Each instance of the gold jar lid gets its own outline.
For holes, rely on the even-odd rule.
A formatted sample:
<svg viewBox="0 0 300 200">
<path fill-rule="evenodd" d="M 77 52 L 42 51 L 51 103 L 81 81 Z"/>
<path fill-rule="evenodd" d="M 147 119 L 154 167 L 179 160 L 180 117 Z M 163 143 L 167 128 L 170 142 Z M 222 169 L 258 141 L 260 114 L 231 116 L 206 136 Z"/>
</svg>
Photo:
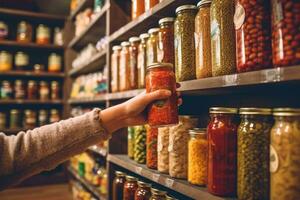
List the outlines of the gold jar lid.
<svg viewBox="0 0 300 200">
<path fill-rule="evenodd" d="M 130 46 L 130 43 L 127 41 L 125 41 L 121 43 L 121 46 L 124 47 Z"/>
<path fill-rule="evenodd" d="M 198 2 L 197 6 L 198 8 L 202 6 L 207 4 L 211 4 L 212 2 L 212 0 L 202 0 Z"/>
<path fill-rule="evenodd" d="M 143 187 L 151 187 L 151 184 L 143 182 L 144 181 L 138 181 L 138 186 Z"/>
<path fill-rule="evenodd" d="M 136 181 L 139 180 L 135 177 L 127 175 L 126 178 L 127 181 Z"/>
<path fill-rule="evenodd" d="M 194 5 L 183 5 L 179 7 L 178 7 L 175 12 L 176 12 L 177 15 L 180 11 L 187 10 L 197 10 L 197 7 Z"/>
<path fill-rule="evenodd" d="M 175 20 L 175 18 L 171 17 L 166 17 L 161 19 L 160 19 L 158 23 L 159 23 L 159 25 L 163 24 L 164 23 L 174 22 Z"/>
<path fill-rule="evenodd" d="M 141 33 L 139 37 L 142 39 L 145 39 L 150 37 L 148 33 L 143 33 L 142 35 Z"/>
<path fill-rule="evenodd" d="M 115 171 L 115 175 L 121 177 L 125 176 L 124 177 L 127 175 L 123 172 L 119 171 Z"/>
<path fill-rule="evenodd" d="M 272 110 L 269 108 L 240 108 L 239 114 L 240 113 L 242 115 L 270 115 L 272 114 Z"/>
<path fill-rule="evenodd" d="M 152 194 L 157 195 L 165 195 L 168 193 L 166 191 L 162 191 L 154 188 L 151 189 Z"/>
<path fill-rule="evenodd" d="M 300 116 L 300 108 L 277 108 L 273 109 L 273 115 L 276 116 Z"/>
<path fill-rule="evenodd" d="M 173 70 L 173 64 L 171 63 L 154 63 L 150 64 L 147 68 L 147 71 L 155 68 L 164 67 L 172 68 Z"/>
<path fill-rule="evenodd" d="M 213 114 L 236 114 L 238 113 L 238 109 L 236 108 L 220 107 L 211 107 L 209 110 L 210 113 Z"/>
</svg>

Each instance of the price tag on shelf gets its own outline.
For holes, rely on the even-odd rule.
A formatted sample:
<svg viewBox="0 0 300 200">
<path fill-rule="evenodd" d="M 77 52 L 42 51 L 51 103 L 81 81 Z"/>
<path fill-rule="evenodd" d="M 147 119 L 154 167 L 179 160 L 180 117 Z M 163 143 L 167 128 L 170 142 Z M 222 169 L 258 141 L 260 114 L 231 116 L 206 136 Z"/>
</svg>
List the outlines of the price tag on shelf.
<svg viewBox="0 0 300 200">
<path fill-rule="evenodd" d="M 264 71 L 265 79 L 264 77 L 264 82 L 275 82 L 280 81 L 281 77 L 280 75 L 281 73 L 280 68 L 275 68 L 277 69 L 273 69 Z"/>
<path fill-rule="evenodd" d="M 224 85 L 227 86 L 233 86 L 238 84 L 237 81 L 237 74 L 233 74 L 235 75 L 226 75 L 223 80 L 224 81 Z"/>
<path fill-rule="evenodd" d="M 172 188 L 174 184 L 174 180 L 169 178 L 167 178 L 165 182 L 166 186 L 170 188 Z"/>
<path fill-rule="evenodd" d="M 135 172 L 140 175 L 142 174 L 142 167 L 135 167 Z"/>
<path fill-rule="evenodd" d="M 152 177 L 153 181 L 158 182 L 159 178 L 160 178 L 160 174 L 152 174 Z"/>
</svg>

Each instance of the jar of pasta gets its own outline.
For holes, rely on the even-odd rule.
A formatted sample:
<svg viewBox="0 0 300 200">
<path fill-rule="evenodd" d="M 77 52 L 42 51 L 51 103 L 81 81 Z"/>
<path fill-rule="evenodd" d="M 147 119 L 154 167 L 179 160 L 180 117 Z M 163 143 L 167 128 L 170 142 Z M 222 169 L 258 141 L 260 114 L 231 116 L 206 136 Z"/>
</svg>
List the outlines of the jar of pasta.
<svg viewBox="0 0 300 200">
<path fill-rule="evenodd" d="M 150 199 L 151 200 L 165 200 L 166 198 L 166 196 L 167 192 L 155 189 L 156 188 L 152 188 L 151 191 L 152 195 Z"/>
<path fill-rule="evenodd" d="M 145 0 L 145 11 L 147 11 L 153 7 L 160 2 L 158 1 L 160 0 Z"/>
<path fill-rule="evenodd" d="M 21 114 L 20 110 L 15 109 L 11 109 L 13 110 L 10 110 L 9 128 L 12 129 L 16 128 L 20 128 L 21 126 Z"/>
<path fill-rule="evenodd" d="M 12 70 L 12 55 L 6 51 L 1 51 L 0 54 L 0 72 Z"/>
<path fill-rule="evenodd" d="M 147 41 L 149 37 L 149 34 L 145 33 L 144 33 L 140 35 L 141 43 L 140 41 L 138 52 L 138 59 L 137 63 L 138 71 L 138 88 L 144 88 L 145 86 L 145 80 L 147 64 Z"/>
<path fill-rule="evenodd" d="M 17 70 L 24 70 L 29 69 L 30 65 L 29 67 L 30 64 L 29 63 L 29 58 L 28 54 L 27 54 L 23 52 L 20 51 L 16 53 L 15 58 L 15 66 Z"/>
<path fill-rule="evenodd" d="M 37 120 L 36 122 L 37 118 L 36 113 L 34 110 L 31 110 L 27 109 L 29 110 L 25 110 L 24 114 L 25 112 L 25 114 L 23 122 L 23 124 L 26 129 L 30 129 L 35 128 L 37 124 L 36 125 Z"/>
<path fill-rule="evenodd" d="M 123 193 L 124 185 L 126 180 L 125 178 L 126 174 L 120 171 L 116 171 L 115 173 L 115 177 L 113 183 L 112 196 L 114 197 L 111 199 L 116 200 L 122 200 L 123 198 Z"/>
<path fill-rule="evenodd" d="M 20 42 L 31 42 L 32 40 L 32 26 L 28 23 L 24 21 L 22 21 L 18 24 L 17 29 L 17 41 Z"/>
<path fill-rule="evenodd" d="M 51 99 L 54 100 L 59 100 L 60 98 L 60 91 L 59 82 L 57 81 L 51 81 Z"/>
<path fill-rule="evenodd" d="M 136 191 L 134 200 L 149 200 L 151 196 L 151 184 L 146 183 L 141 181 L 138 181 L 138 189 Z"/>
<path fill-rule="evenodd" d="M 114 92 L 118 92 L 119 90 L 119 76 L 120 58 L 120 54 L 122 47 L 118 45 L 117 46 L 113 46 L 112 51 L 113 49 L 113 52 L 111 56 L 111 91 Z"/>
<path fill-rule="evenodd" d="M 146 162 L 146 128 L 143 126 L 136 126 L 134 129 L 135 133 L 134 134 L 134 159 L 137 163 L 141 164 L 145 164 Z"/>
<path fill-rule="evenodd" d="M 299 164 L 300 156 L 300 109 L 286 108 L 278 108 L 273 110 L 273 114 L 275 118 L 275 123 L 271 131 L 270 159 L 270 199 L 274 200 L 289 199 L 298 199 L 300 195 L 300 187 L 299 183 L 300 179 L 300 162 Z"/>
<path fill-rule="evenodd" d="M 160 172 L 164 173 L 168 173 L 169 171 L 169 154 L 168 150 L 169 142 L 169 127 L 160 127 L 162 128 L 158 128 L 157 147 L 157 170 Z"/>
<path fill-rule="evenodd" d="M 14 85 L 15 99 L 24 99 L 25 97 L 26 92 L 25 91 L 25 84 L 23 80 L 16 80 Z"/>
<path fill-rule="evenodd" d="M 136 191 L 138 187 L 137 182 L 137 178 L 130 176 L 126 176 L 126 181 L 124 185 L 123 194 L 123 200 L 134 200 L 135 194 Z"/>
<path fill-rule="evenodd" d="M 121 91 L 125 91 L 130 89 L 130 58 L 129 49 L 130 43 L 128 42 L 123 42 L 121 43 L 122 49 L 120 53 L 120 63 L 119 76 L 120 86 L 119 84 L 120 90 Z"/>
<path fill-rule="evenodd" d="M 55 53 L 54 53 L 50 54 L 50 55 L 48 59 L 48 71 L 51 72 L 60 72 L 62 69 L 62 59 L 60 55 Z"/>
<path fill-rule="evenodd" d="M 146 150 L 146 164 L 148 168 L 153 169 L 157 169 L 157 142 L 158 130 L 157 128 L 153 128 L 149 126 L 146 127 L 147 132 L 146 145 L 147 143 Z"/>
<path fill-rule="evenodd" d="M 158 60 L 159 62 L 168 63 L 172 63 L 174 67 L 175 62 L 174 49 L 174 24 L 175 18 L 170 17 L 166 17 L 159 20 L 159 25 L 160 29 L 159 34 L 159 41 Z"/>
<path fill-rule="evenodd" d="M 59 110 L 55 109 L 51 109 L 50 114 L 49 121 L 50 123 L 54 123 L 60 121 L 60 115 Z"/>
<path fill-rule="evenodd" d="M 131 12 L 132 10 L 131 15 L 133 21 L 135 19 L 144 13 L 145 11 L 145 2 L 144 0 L 140 1 L 142 0 L 132 0 L 132 4 L 131 5 L 132 7 Z"/>
<path fill-rule="evenodd" d="M 158 62 L 158 58 L 159 40 L 158 36 L 159 32 L 159 28 L 152 28 L 148 30 L 149 37 L 147 41 L 147 67 L 152 64 Z"/>
<path fill-rule="evenodd" d="M 30 80 L 29 82 L 28 80 L 27 93 L 27 98 L 30 99 L 37 99 L 38 95 L 38 88 L 37 83 L 36 81 Z"/>
<path fill-rule="evenodd" d="M 50 42 L 50 28 L 42 24 L 41 24 L 39 25 L 38 26 L 36 32 L 36 43 L 39 44 L 49 44 Z"/>
<path fill-rule="evenodd" d="M 39 91 L 39 96 L 41 100 L 45 100 L 49 99 L 50 89 L 49 90 L 49 85 L 46 81 L 42 81 L 40 82 Z"/>
<path fill-rule="evenodd" d="M 6 117 L 6 113 L 1 111 L 0 114 L 0 130 L 6 129 L 7 122 Z"/>
<path fill-rule="evenodd" d="M 130 89 L 137 89 L 138 87 L 138 69 L 137 65 L 138 59 L 138 50 L 141 39 L 138 37 L 131 37 L 129 40 L 130 44 L 131 44 L 129 48 L 130 60 Z"/>
<path fill-rule="evenodd" d="M 134 127 L 128 127 L 128 140 L 127 138 L 128 144 L 128 157 L 132 159 L 134 159 L 134 155 L 135 153 L 134 154 L 135 147 L 134 149 L 135 141 L 135 132 Z"/>
</svg>

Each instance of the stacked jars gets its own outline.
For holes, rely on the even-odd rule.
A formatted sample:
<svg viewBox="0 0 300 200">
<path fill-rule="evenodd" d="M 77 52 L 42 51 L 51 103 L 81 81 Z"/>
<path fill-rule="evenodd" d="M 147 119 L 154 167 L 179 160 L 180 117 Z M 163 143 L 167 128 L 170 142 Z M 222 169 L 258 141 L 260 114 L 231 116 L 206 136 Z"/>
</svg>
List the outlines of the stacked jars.
<svg viewBox="0 0 300 200">
<path fill-rule="evenodd" d="M 138 87 L 138 51 L 139 46 L 141 39 L 138 37 L 132 37 L 129 39 L 130 45 L 129 50 L 130 58 L 130 62 L 129 60 L 130 66 L 130 78 L 129 76 L 130 82 L 130 89 L 137 89 Z"/>
<path fill-rule="evenodd" d="M 159 62 L 175 64 L 174 49 L 174 21 L 175 19 L 171 17 L 166 17 L 168 18 L 162 18 L 159 22 L 160 29 L 159 34 L 159 47 L 158 60 Z"/>
<path fill-rule="evenodd" d="M 120 83 L 119 88 L 120 86 L 120 91 L 125 91 L 130 89 L 130 58 L 129 49 L 130 43 L 128 42 L 123 42 L 121 43 L 122 49 L 120 53 L 120 64 L 119 77 Z"/>
<path fill-rule="evenodd" d="M 112 51 L 113 49 L 113 52 L 111 56 L 111 91 L 114 92 L 118 92 L 119 90 L 119 73 L 118 75 L 120 68 L 120 52 L 122 48 L 121 46 L 113 46 Z"/>
<path fill-rule="evenodd" d="M 138 52 L 138 65 L 137 63 L 138 71 L 138 88 L 144 88 L 145 86 L 145 80 L 147 64 L 147 41 L 149 37 L 149 34 L 145 33 L 140 35 L 141 43 L 140 41 Z"/>
<path fill-rule="evenodd" d="M 159 28 L 152 28 L 148 30 L 149 37 L 147 41 L 147 67 L 152 64 L 158 62 L 159 42 L 158 34 L 159 32 Z"/>
</svg>

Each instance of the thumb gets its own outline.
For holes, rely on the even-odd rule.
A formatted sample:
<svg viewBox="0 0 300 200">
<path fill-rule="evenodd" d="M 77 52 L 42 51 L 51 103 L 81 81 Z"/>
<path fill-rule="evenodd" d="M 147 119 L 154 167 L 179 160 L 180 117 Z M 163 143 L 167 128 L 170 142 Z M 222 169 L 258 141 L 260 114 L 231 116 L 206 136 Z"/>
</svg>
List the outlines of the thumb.
<svg viewBox="0 0 300 200">
<path fill-rule="evenodd" d="M 162 89 L 158 90 L 157 90 L 153 92 L 149 93 L 146 94 L 146 98 L 145 98 L 148 104 L 149 103 L 150 103 L 156 100 L 165 99 L 171 96 L 171 94 L 172 94 L 170 90 Z"/>
</svg>

